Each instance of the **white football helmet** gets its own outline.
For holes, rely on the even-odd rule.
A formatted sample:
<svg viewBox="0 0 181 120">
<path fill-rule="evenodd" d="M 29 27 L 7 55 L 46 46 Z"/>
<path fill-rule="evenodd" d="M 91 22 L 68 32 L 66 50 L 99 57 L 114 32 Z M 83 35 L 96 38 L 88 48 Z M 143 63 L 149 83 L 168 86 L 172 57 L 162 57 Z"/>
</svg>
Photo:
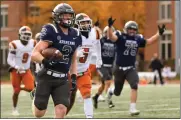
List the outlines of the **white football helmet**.
<svg viewBox="0 0 181 120">
<path fill-rule="evenodd" d="M 92 27 L 92 21 L 89 16 L 84 13 L 80 13 L 76 15 L 75 23 L 75 27 L 77 28 L 82 32 L 90 32 L 90 31 Z M 83 22 L 88 22 L 86 24 Z"/>
<path fill-rule="evenodd" d="M 107 25 L 103 30 L 103 36 L 106 37 L 107 36 L 107 32 L 109 27 Z M 113 26 L 112 29 L 113 33 L 115 30 L 115 28 Z"/>
<path fill-rule="evenodd" d="M 23 41 L 30 41 L 28 40 L 32 39 L 32 32 L 30 28 L 31 27 L 25 26 L 24 26 L 20 28 L 19 31 L 19 39 Z"/>
<path fill-rule="evenodd" d="M 40 33 L 37 33 L 35 36 L 35 40 L 40 41 Z"/>
</svg>

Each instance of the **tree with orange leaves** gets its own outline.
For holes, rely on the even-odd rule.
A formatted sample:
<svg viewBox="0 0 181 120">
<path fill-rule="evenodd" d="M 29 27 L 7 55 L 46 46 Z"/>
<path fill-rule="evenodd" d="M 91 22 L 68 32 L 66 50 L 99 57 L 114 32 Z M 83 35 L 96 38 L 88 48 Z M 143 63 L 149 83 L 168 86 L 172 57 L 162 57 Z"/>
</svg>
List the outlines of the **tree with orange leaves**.
<svg viewBox="0 0 181 120">
<path fill-rule="evenodd" d="M 129 20 L 133 20 L 137 22 L 139 26 L 140 32 L 141 33 L 143 34 L 144 27 L 145 21 L 144 5 L 144 1 L 103 1 L 105 2 L 97 1 L 34 1 L 34 4 L 38 7 L 40 8 L 40 16 L 29 16 L 26 18 L 27 22 L 27 26 L 28 24 L 32 29 L 33 33 L 39 32 L 43 24 L 45 24 L 52 21 L 51 17 L 51 13 L 54 7 L 58 4 L 64 2 L 70 4 L 73 8 L 76 13 L 84 13 L 90 16 L 90 17 L 93 21 L 93 23 L 99 19 L 100 23 L 100 27 L 103 29 L 106 25 L 107 27 L 107 18 L 111 16 L 112 16 L 117 19 L 114 27 L 118 29 L 122 29 L 124 26 L 125 22 Z"/>
</svg>

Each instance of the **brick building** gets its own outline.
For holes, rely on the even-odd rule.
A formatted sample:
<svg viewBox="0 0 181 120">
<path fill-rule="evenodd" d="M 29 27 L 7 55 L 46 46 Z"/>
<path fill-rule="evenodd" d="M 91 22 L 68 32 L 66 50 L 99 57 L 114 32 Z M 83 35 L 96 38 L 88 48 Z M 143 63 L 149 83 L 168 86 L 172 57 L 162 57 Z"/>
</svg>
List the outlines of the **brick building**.
<svg viewBox="0 0 181 120">
<path fill-rule="evenodd" d="M 0 64 L 2 67 L 7 65 L 7 61 L 8 47 L 8 42 L 12 40 L 18 39 L 18 31 L 21 26 L 22 26 L 22 22 L 26 20 L 23 19 L 27 17 L 25 16 L 28 16 L 28 14 L 32 15 L 32 16 L 37 14 L 37 10 L 32 1 L 2 1 L 1 4 L 1 39 L 1 47 L 0 52 L 1 56 L 0 60 Z"/>
<path fill-rule="evenodd" d="M 154 53 L 157 52 L 162 59 L 174 59 L 175 57 L 175 28 L 174 23 L 175 25 L 175 18 L 174 13 L 175 6 L 174 1 L 145 1 L 146 22 L 145 31 L 145 37 L 147 38 L 153 35 L 157 30 L 157 25 L 162 23 L 166 24 L 167 28 L 167 30 L 164 36 L 159 40 L 151 45 L 150 45 L 144 49 L 144 56 L 145 60 L 149 61 Z M 2 1 L 1 4 L 1 48 L 0 53 L 2 57 L 1 56 L 0 62 L 1 66 L 6 66 L 7 62 L 8 42 L 9 41 L 13 40 L 18 39 L 18 30 L 21 26 L 23 19 L 21 18 L 25 18 L 27 17 L 29 13 L 32 17 L 33 16 L 39 15 L 39 9 L 31 2 L 33 1 Z"/>
<path fill-rule="evenodd" d="M 150 60 L 152 57 L 154 53 L 158 53 L 159 57 L 164 60 L 173 59 L 175 58 L 175 15 L 175 1 L 145 1 L 146 15 L 146 20 L 145 33 L 145 37 L 147 38 L 153 35 L 154 35 L 158 28 L 157 27 L 158 24 L 165 24 L 167 29 L 166 30 L 165 34 L 157 41 L 151 45 L 147 46 L 145 49 L 145 60 Z"/>
</svg>

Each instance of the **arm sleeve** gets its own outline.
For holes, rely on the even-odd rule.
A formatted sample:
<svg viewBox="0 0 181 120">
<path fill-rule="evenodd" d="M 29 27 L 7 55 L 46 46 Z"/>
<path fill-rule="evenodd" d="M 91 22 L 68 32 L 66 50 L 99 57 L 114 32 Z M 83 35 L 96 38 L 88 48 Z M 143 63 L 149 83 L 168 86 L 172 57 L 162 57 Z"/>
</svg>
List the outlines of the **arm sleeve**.
<svg viewBox="0 0 181 120">
<path fill-rule="evenodd" d="M 14 59 L 16 54 L 16 50 L 10 42 L 9 45 L 9 51 L 7 59 L 7 63 L 12 67 L 15 67 L 16 63 L 15 65 L 15 60 Z"/>
<path fill-rule="evenodd" d="M 146 41 L 142 34 L 140 34 L 138 35 L 139 41 L 139 47 L 145 47 L 146 45 Z"/>
<path fill-rule="evenodd" d="M 122 40 L 122 35 L 121 31 L 117 30 L 113 33 L 118 37 L 118 40 L 114 43 L 118 44 L 124 40 Z M 121 43 L 121 44 L 122 44 L 123 43 Z"/>
</svg>

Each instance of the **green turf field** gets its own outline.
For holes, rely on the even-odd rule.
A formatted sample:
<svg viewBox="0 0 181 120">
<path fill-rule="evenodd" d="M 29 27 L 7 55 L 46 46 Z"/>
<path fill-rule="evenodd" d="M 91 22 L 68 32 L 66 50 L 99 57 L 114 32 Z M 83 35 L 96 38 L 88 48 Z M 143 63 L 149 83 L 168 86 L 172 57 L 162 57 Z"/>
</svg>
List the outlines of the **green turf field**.
<svg viewBox="0 0 181 120">
<path fill-rule="evenodd" d="M 150 85 L 144 86 L 140 86 L 137 107 L 141 112 L 140 116 L 132 117 L 130 116 L 128 111 L 129 105 L 130 90 L 128 85 L 126 85 L 123 91 L 121 96 L 117 97 L 113 96 L 113 102 L 114 102 L 116 106 L 112 109 L 108 108 L 107 103 L 105 102 L 100 102 L 97 110 L 94 110 L 94 117 L 97 118 L 180 118 L 180 85 L 167 85 L 163 86 L 163 87 L 159 85 L 157 86 Z M 9 85 L 1 85 L 1 118 L 34 118 L 31 111 L 31 100 L 28 93 L 25 92 L 21 92 L 20 94 L 18 108 L 19 108 L 20 116 L 16 117 L 15 117 L 11 115 L 12 111 L 12 99 L 11 101 L 12 95 L 12 87 Z M 76 102 L 72 110 L 66 118 L 85 118 L 83 110 L 83 104 L 84 103 L 77 99 L 76 98 Z M 49 102 L 48 110 L 44 118 L 53 118 L 54 111 L 53 106 L 51 98 Z M 95 93 L 95 90 L 96 86 L 94 86 L 93 89 L 93 93 Z"/>
</svg>

